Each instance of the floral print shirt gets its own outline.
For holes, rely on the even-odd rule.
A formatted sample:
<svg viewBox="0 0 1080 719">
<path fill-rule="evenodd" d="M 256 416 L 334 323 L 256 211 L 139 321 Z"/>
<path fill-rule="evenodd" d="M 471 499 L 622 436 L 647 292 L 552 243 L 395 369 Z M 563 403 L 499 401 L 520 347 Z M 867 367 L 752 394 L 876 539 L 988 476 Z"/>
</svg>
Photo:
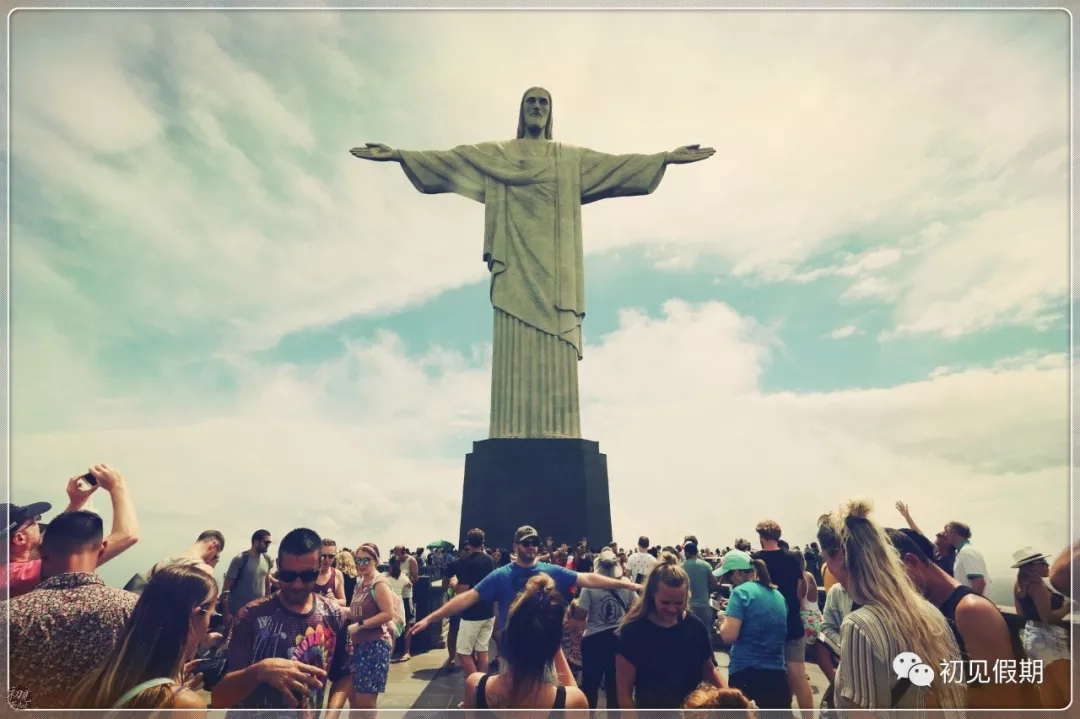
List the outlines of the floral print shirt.
<svg viewBox="0 0 1080 719">
<path fill-rule="evenodd" d="M 351 675 L 350 651 L 346 617 L 341 607 L 318 594 L 313 594 L 314 607 L 308 614 L 297 614 L 285 608 L 275 593 L 253 601 L 238 611 L 229 637 L 226 673 L 237 671 L 269 658 L 290 659 L 325 670 L 328 680 L 303 709 L 316 710 L 322 706 L 326 688 L 332 683 Z M 286 704 L 279 691 L 268 685 L 262 685 L 233 709 L 286 709 Z M 289 716 L 303 716 L 306 712 L 293 712 Z"/>
<path fill-rule="evenodd" d="M 0 610 L 6 617 L 10 611 L 10 644 L 9 648 L 11 688 L 25 690 L 29 707 L 35 709 L 66 708 L 69 695 L 79 680 L 98 665 L 114 647 L 133 611 L 138 598 L 135 594 L 107 586 L 98 575 L 90 573 L 65 573 L 45 580 L 35 590 L 11 600 Z"/>
</svg>

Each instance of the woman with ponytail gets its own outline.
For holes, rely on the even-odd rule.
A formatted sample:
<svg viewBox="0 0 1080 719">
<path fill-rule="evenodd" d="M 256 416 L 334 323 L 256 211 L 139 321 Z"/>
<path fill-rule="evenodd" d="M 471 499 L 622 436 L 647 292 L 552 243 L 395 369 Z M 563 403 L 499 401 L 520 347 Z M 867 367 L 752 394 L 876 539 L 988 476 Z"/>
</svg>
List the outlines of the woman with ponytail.
<svg viewBox="0 0 1080 719">
<path fill-rule="evenodd" d="M 184 676 L 198 646 L 206 635 L 218 600 L 217 585 L 213 577 L 192 565 L 173 565 L 155 572 L 143 591 L 125 628 L 114 649 L 75 688 L 69 706 L 80 709 L 173 709 L 206 710 L 206 702 L 193 690 L 201 686 L 201 676 Z"/>
<path fill-rule="evenodd" d="M 655 566 L 648 574 L 643 594 L 625 615 L 617 632 L 619 636 L 616 659 L 616 672 L 619 709 L 678 709 L 694 690 L 703 682 L 722 688 L 726 686 L 715 664 L 708 628 L 694 615 L 687 610 L 690 597 L 688 576 L 680 566 L 678 556 L 664 552 Z"/>
<path fill-rule="evenodd" d="M 729 647 L 728 685 L 741 691 L 761 709 L 791 710 L 792 691 L 788 680 L 785 659 L 785 648 L 788 629 L 788 606 L 784 597 L 773 584 L 765 562 L 739 550 L 726 553 L 718 573 L 732 588 L 720 629 L 721 638 Z"/>
<path fill-rule="evenodd" d="M 829 570 L 858 607 L 844 618 L 841 629 L 841 658 L 833 687 L 838 709 L 912 709 L 941 708 L 958 717 L 966 704 L 964 684 L 944 680 L 939 670 L 944 662 L 961 662 L 959 648 L 943 615 L 923 597 L 910 581 L 901 560 L 883 529 L 869 518 L 871 504 L 864 500 L 852 500 L 836 512 L 821 518 L 817 537 Z M 902 653 L 913 653 L 935 673 L 929 688 L 918 686 L 908 679 L 896 679 L 892 660 Z"/>
<path fill-rule="evenodd" d="M 466 678 L 463 708 L 468 709 L 550 709 L 557 711 L 590 708 L 584 694 L 578 688 L 561 648 L 567 604 L 551 577 L 540 572 L 529 579 L 524 590 L 511 605 L 500 648 L 501 672 L 497 675 L 475 673 Z M 549 677 L 556 676 L 557 684 L 550 683 Z"/>
</svg>

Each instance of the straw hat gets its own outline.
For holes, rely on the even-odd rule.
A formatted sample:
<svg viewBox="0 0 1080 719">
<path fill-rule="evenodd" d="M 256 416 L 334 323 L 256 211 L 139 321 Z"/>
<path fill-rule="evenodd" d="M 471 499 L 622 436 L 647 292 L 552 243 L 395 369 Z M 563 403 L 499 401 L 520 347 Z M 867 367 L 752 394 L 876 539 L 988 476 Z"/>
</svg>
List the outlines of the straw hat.
<svg viewBox="0 0 1080 719">
<path fill-rule="evenodd" d="M 597 559 L 597 572 L 612 578 L 619 579 L 623 577 L 623 572 L 617 556 L 610 548 L 605 548 L 599 555 Z"/>
<path fill-rule="evenodd" d="M 1048 559 L 1049 555 L 1037 552 L 1033 547 L 1027 546 L 1013 553 L 1014 564 L 1010 568 L 1018 568 L 1025 565 Z"/>
</svg>

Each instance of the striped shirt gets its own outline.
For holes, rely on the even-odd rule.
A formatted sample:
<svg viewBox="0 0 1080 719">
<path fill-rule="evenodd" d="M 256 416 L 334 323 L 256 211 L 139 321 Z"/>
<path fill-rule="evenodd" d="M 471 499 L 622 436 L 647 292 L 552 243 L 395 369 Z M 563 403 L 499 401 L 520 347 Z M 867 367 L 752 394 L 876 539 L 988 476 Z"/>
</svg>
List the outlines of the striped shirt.
<svg viewBox="0 0 1080 719">
<path fill-rule="evenodd" d="M 841 658 L 835 680 L 834 693 L 837 698 L 866 709 L 925 709 L 930 689 L 911 685 L 893 708 L 892 691 L 898 680 L 893 668 L 893 661 L 899 654 L 912 651 L 908 639 L 895 636 L 896 632 L 890 632 L 883 611 L 878 606 L 862 606 L 844 617 L 841 629 Z M 948 638 L 952 646 L 952 656 L 940 658 L 924 658 L 934 671 L 939 674 L 942 660 L 960 661 L 960 653 L 945 618 L 927 602 L 926 617 L 931 617 L 937 631 Z M 912 716 L 903 712 L 875 712 L 875 716 L 899 718 Z M 944 714 L 951 717 L 963 717 L 963 712 L 948 711 Z"/>
</svg>

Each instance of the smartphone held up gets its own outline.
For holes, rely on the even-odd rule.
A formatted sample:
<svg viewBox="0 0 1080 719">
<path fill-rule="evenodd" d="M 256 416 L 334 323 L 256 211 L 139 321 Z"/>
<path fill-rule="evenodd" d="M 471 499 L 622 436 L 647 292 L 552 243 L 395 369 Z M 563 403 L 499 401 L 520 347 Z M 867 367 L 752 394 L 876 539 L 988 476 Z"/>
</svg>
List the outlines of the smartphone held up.
<svg viewBox="0 0 1080 719">
<path fill-rule="evenodd" d="M 81 492 L 89 492 L 97 486 L 97 480 L 91 473 L 87 473 L 78 478 L 76 486 Z"/>
</svg>

